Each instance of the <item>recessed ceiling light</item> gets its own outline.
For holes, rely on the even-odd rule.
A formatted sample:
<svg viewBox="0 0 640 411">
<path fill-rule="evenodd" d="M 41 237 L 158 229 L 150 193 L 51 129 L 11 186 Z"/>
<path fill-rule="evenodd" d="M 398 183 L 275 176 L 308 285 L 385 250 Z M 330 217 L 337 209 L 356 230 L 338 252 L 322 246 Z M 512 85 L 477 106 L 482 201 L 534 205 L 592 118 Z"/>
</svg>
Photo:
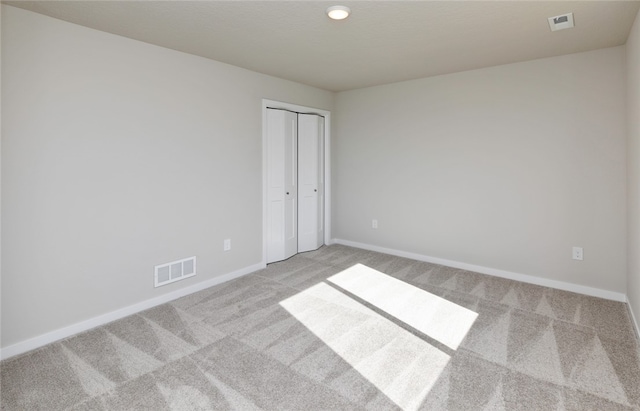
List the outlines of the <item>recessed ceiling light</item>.
<svg viewBox="0 0 640 411">
<path fill-rule="evenodd" d="M 344 19 L 348 17 L 350 13 L 350 9 L 347 7 L 338 5 L 336 6 L 329 7 L 326 11 L 329 18 L 336 20 L 340 20 Z"/>
</svg>

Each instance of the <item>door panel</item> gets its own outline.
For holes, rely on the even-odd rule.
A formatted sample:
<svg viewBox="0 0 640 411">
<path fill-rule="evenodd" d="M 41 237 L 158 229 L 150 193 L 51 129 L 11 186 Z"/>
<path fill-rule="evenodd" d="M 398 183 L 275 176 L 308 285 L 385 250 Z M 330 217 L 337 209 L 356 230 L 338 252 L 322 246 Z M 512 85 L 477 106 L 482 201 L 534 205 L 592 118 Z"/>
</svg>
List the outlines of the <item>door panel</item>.
<svg viewBox="0 0 640 411">
<path fill-rule="evenodd" d="M 267 263 L 284 260 L 297 252 L 297 167 L 297 114 L 281 110 L 267 109 L 267 240 Z"/>
<path fill-rule="evenodd" d="M 298 252 L 303 252 L 317 249 L 324 243 L 323 222 L 323 201 L 324 197 L 323 166 L 324 118 L 314 114 L 298 114 L 298 156 L 299 196 L 300 200 L 298 214 L 299 212 Z"/>
<path fill-rule="evenodd" d="M 298 130 L 298 121 L 296 113 L 285 111 L 285 117 L 286 127 L 285 134 L 285 156 L 287 160 L 285 162 L 285 218 L 287 222 L 285 226 L 285 241 L 284 260 L 298 253 L 298 175 L 297 171 L 298 167 L 298 157 L 297 153 L 298 149 L 298 138 L 297 134 Z"/>
</svg>

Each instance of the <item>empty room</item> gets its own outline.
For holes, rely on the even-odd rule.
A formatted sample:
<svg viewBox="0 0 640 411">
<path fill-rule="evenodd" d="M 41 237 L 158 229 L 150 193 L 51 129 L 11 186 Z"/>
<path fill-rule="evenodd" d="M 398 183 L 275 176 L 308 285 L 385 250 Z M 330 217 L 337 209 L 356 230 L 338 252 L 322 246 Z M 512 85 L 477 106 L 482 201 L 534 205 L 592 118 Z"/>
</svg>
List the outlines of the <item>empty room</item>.
<svg viewBox="0 0 640 411">
<path fill-rule="evenodd" d="M 640 1 L 1 1 L 0 408 L 13 410 L 640 410 Z"/>
</svg>

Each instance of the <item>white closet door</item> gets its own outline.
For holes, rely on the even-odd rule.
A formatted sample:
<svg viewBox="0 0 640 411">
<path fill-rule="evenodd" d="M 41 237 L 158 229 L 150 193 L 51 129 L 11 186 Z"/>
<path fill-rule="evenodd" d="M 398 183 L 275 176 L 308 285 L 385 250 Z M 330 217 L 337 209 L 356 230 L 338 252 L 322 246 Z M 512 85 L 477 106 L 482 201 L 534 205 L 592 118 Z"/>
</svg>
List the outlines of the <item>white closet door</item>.
<svg viewBox="0 0 640 411">
<path fill-rule="evenodd" d="M 268 215 L 267 228 L 267 263 L 284 260 L 292 256 L 298 252 L 298 230 L 297 221 L 298 217 L 297 186 L 297 114 L 283 110 L 267 109 L 267 190 L 268 202 L 267 211 Z"/>
<path fill-rule="evenodd" d="M 298 114 L 298 161 L 299 200 L 298 215 L 299 219 L 298 244 L 298 252 L 308 251 L 318 249 L 324 242 L 324 118 L 314 114 Z"/>
</svg>

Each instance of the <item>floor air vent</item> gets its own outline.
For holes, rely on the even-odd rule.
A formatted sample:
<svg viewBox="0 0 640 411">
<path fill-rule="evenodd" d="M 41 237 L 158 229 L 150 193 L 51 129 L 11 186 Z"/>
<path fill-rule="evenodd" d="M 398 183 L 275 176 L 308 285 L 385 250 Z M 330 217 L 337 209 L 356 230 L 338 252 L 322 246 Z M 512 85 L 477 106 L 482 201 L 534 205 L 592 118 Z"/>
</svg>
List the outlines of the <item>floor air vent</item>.
<svg viewBox="0 0 640 411">
<path fill-rule="evenodd" d="M 160 265 L 155 266 L 155 273 L 154 277 L 155 287 L 161 286 L 194 276 L 196 275 L 196 256 L 188 258 Z"/>
</svg>

